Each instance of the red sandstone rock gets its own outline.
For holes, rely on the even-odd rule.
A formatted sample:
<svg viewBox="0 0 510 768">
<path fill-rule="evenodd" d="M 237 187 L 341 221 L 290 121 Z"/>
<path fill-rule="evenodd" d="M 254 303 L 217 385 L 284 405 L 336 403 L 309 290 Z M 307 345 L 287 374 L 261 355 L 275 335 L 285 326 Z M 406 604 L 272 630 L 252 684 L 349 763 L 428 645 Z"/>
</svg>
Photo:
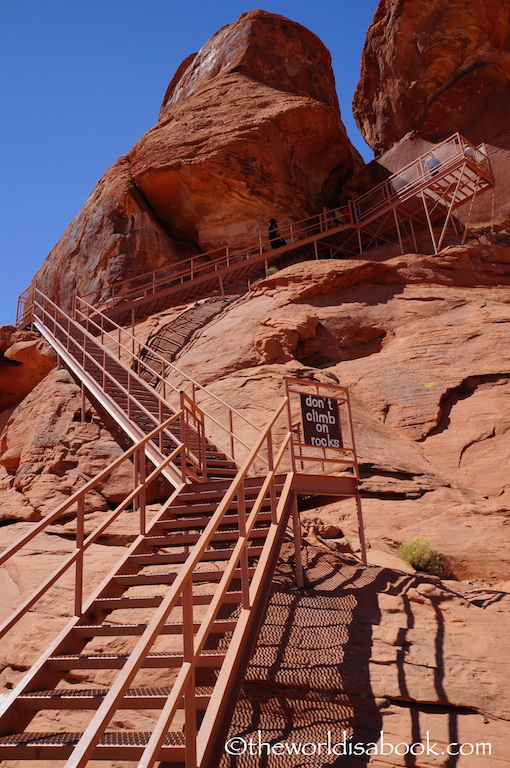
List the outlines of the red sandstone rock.
<svg viewBox="0 0 510 768">
<path fill-rule="evenodd" d="M 186 256 L 171 236 L 187 240 L 186 248 L 196 250 L 194 243 L 206 249 L 225 242 L 235 242 L 242 235 L 258 233 L 266 236 L 269 219 L 275 216 L 283 223 L 319 212 L 326 203 L 336 203 L 343 182 L 363 163 L 346 136 L 340 116 L 329 54 L 319 39 L 303 27 L 280 16 L 253 10 L 215 35 L 198 54 L 182 64 L 168 89 L 158 124 L 108 170 L 35 277 L 36 286 L 63 307 L 69 307 L 74 291 L 96 303 L 104 298 L 112 282 L 173 263 Z"/>
<path fill-rule="evenodd" d="M 31 519 L 51 511 L 72 493 L 116 458 L 123 450 L 101 423 L 91 408 L 87 406 L 87 417 L 94 419 L 89 423 L 81 423 L 81 391 L 66 370 L 54 370 L 38 385 L 12 413 L 0 437 L 0 487 L 2 491 L 2 503 L 0 519 Z M 129 466 L 123 466 L 90 496 L 87 511 L 108 509 L 109 503 L 119 499 L 119 484 L 124 487 L 131 481 L 132 471 Z"/>
<path fill-rule="evenodd" d="M 64 234 L 34 278 L 37 287 L 63 308 L 69 308 L 74 293 L 86 298 L 92 303 L 101 301 L 115 280 L 145 272 L 179 260 L 182 256 L 178 248 L 159 221 L 131 179 L 129 163 L 126 157 L 121 157 L 104 175 L 78 215 L 71 223 Z"/>
<path fill-rule="evenodd" d="M 28 331 L 16 331 L 13 326 L 5 326 L 0 329 L 0 412 L 17 405 L 47 374 L 53 368 L 56 358 L 56 354 L 38 334 Z"/>
<path fill-rule="evenodd" d="M 489 0 L 470 2 L 455 0 L 446 4 L 428 0 L 381 0 L 368 33 L 362 58 L 361 77 L 354 99 L 354 112 L 363 134 L 378 155 L 388 149 L 411 131 L 430 141 L 436 141 L 458 130 L 473 138 L 473 132 L 478 135 L 483 125 L 490 129 L 490 139 L 508 128 L 507 108 L 510 85 L 510 27 L 506 3 Z"/>
<path fill-rule="evenodd" d="M 166 94 L 158 124 L 135 146 L 130 155 L 134 179 L 173 232 L 188 239 L 198 240 L 204 248 L 231 241 L 248 233 L 266 234 L 269 219 L 274 216 L 281 222 L 303 218 L 321 210 L 325 203 L 336 201 L 342 183 L 361 162 L 348 140 L 340 118 L 329 54 L 320 41 L 306 29 L 282 17 L 261 11 L 251 11 L 217 33 L 196 56 Z"/>
</svg>

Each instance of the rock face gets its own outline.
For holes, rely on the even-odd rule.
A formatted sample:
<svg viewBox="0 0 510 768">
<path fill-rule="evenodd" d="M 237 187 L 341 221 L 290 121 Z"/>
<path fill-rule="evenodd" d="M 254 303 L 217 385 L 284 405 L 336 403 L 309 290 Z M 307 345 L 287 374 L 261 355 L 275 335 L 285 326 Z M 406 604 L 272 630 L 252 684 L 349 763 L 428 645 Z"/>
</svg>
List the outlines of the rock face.
<svg viewBox="0 0 510 768">
<path fill-rule="evenodd" d="M 60 305 L 68 308 L 73 292 L 99 303 L 112 282 L 179 261 L 189 250 L 210 249 L 252 233 L 266 234 L 271 216 L 284 223 L 320 212 L 325 204 L 336 203 L 343 183 L 363 163 L 347 137 L 340 116 L 329 53 L 318 38 L 303 27 L 278 15 L 253 10 L 218 32 L 200 52 L 183 63 L 172 80 L 164 100 L 158 124 L 139 141 L 133 150 L 110 168 L 35 277 L 37 286 Z"/>
<path fill-rule="evenodd" d="M 510 90 L 510 28 L 508 3 L 489 0 L 474 2 L 455 0 L 446 4 L 435 0 L 381 0 L 368 33 L 363 53 L 360 81 L 354 99 L 354 112 L 363 135 L 378 155 L 387 150 L 411 131 L 428 141 L 436 141 L 458 130 L 472 140 L 492 138 L 508 129 L 508 102 Z"/>
<path fill-rule="evenodd" d="M 135 146 L 130 155 L 133 177 L 157 211 L 176 235 L 199 242 L 202 247 L 209 248 L 248 233 L 265 232 L 269 219 L 274 216 L 280 221 L 298 220 L 321 210 L 324 204 L 336 200 L 342 183 L 361 162 L 347 138 L 341 121 L 329 54 L 320 41 L 301 26 L 282 17 L 261 11 L 251 11 L 213 36 L 169 87 L 162 106 L 159 123 Z"/>
<path fill-rule="evenodd" d="M 100 302 L 113 281 L 136 274 L 145 272 L 179 260 L 182 256 L 179 249 L 132 180 L 128 157 L 122 157 L 105 174 L 79 214 L 71 223 L 34 278 L 38 288 L 63 308 L 69 309 L 73 294 L 77 293 L 92 303 Z"/>
<path fill-rule="evenodd" d="M 400 542 L 419 535 L 430 539 L 451 561 L 453 572 L 460 578 L 505 579 L 508 567 L 507 521 L 510 509 L 506 478 L 500 471 L 510 452 L 510 428 L 503 403 L 509 386 L 506 343 L 510 297 L 510 248 L 473 245 L 446 248 L 438 257 L 411 254 L 381 260 L 309 261 L 292 265 L 257 283 L 253 298 L 233 304 L 177 357 L 176 364 L 257 423 L 265 423 L 267 408 L 274 408 L 283 394 L 283 376 L 300 376 L 349 385 L 353 397 L 358 454 L 362 463 L 368 537 L 373 548 L 394 551 Z M 345 504 L 328 511 L 316 509 L 313 514 L 356 535 L 355 523 Z"/>
<path fill-rule="evenodd" d="M 97 413 L 87 404 L 85 421 L 81 421 L 81 398 L 80 389 L 66 370 L 55 370 L 48 375 L 12 413 L 0 437 L 0 491 L 2 500 L 0 520 L 39 519 L 43 514 L 53 510 L 56 506 L 117 457 L 122 451 L 117 431 L 112 430 L 115 436 L 105 427 Z M 118 498 L 118 485 L 123 486 L 129 481 L 131 469 L 123 467 L 98 492 L 91 495 L 91 506 L 87 511 L 105 510 Z"/>
<path fill-rule="evenodd" d="M 19 403 L 49 372 L 53 367 L 56 358 L 56 354 L 37 333 L 29 331 L 16 331 L 13 326 L 2 326 L 0 330 L 0 414 L 6 409 L 11 408 Z"/>
<path fill-rule="evenodd" d="M 362 58 L 361 75 L 353 105 L 355 117 L 366 140 L 376 153 L 377 161 L 371 163 L 350 189 L 353 194 L 366 189 L 433 148 L 434 144 L 458 131 L 477 146 L 485 142 L 496 184 L 493 192 L 482 195 L 472 208 L 467 205 L 458 210 L 462 227 L 469 217 L 470 224 L 494 230 L 495 225 L 507 227 L 510 221 L 510 122 L 508 107 L 510 100 L 510 26 L 508 2 L 489 0 L 440 2 L 436 0 L 381 0 L 368 33 Z"/>
<path fill-rule="evenodd" d="M 302 500 L 306 588 L 295 589 L 293 549 L 284 545 L 268 608 L 229 735 L 248 737 L 261 729 L 266 740 L 323 743 L 330 728 L 334 738 L 376 744 L 383 729 L 387 743 L 407 745 L 432 739 L 444 751 L 449 743 L 491 743 L 493 763 L 508 764 L 510 585 L 510 493 L 504 469 L 510 460 L 508 337 L 510 294 L 510 237 L 501 224 L 489 237 L 482 232 L 431 257 L 418 239 L 417 253 L 402 254 L 386 244 L 355 259 L 314 260 L 314 254 L 255 283 L 248 295 L 233 296 L 188 333 L 175 359 L 178 367 L 260 426 L 282 399 L 287 375 L 350 386 L 370 565 L 361 567 L 355 504 L 348 500 Z M 175 261 L 187 245 L 203 248 L 267 228 L 267 219 L 296 220 L 330 202 L 358 162 L 343 132 L 327 52 L 312 34 L 283 18 L 255 10 L 217 33 L 202 51 L 183 62 L 167 90 L 158 125 L 110 169 L 37 276 L 39 286 L 66 307 L 74 290 L 100 300 L 111 280 Z M 391 148 L 377 166 L 382 175 L 418 154 L 420 148 L 459 128 L 475 141 L 493 116 L 492 148 L 510 146 L 501 99 L 507 92 L 507 12 L 500 2 L 382 1 L 369 33 L 357 103 L 358 116 L 377 150 Z M 53 369 L 53 355 L 33 333 L 8 328 L 0 332 L 0 517 L 5 547 L 123 451 L 124 440 L 101 413 L 88 405 L 83 414 L 80 388 L 66 370 Z M 65 518 L 0 570 L 3 620 L 73 547 L 74 520 Z M 57 587 L 27 619 L 27 635 L 11 633 L 0 649 L 0 685 L 9 690 L 65 623 L 71 583 Z M 372 752 L 370 759 L 339 759 L 342 765 L 485 768 L 488 757 L 465 752 L 453 760 Z M 400 543 L 425 536 L 449 561 L 445 580 L 419 574 L 397 557 Z M 91 552 L 93 573 L 101 579 L 136 534 L 132 519 L 95 543 Z M 87 530 L 115 504 L 134 475 L 128 467 L 96 490 L 86 511 Z M 193 310 L 183 304 L 140 322 L 136 332 L 143 341 Z M 109 684 L 103 671 L 82 670 L 69 680 L 85 687 Z M 333 760 L 308 753 L 284 764 L 322 767 Z M 41 728 L 63 728 L 57 711 L 43 715 Z M 500 221 L 510 217 L 500 191 L 493 199 Z M 233 759 L 241 767 L 256 764 L 251 753 Z M 125 728 L 131 716 L 121 711 L 113 726 Z M 279 753 L 259 762 L 275 767 L 283 763 Z M 212 399 L 199 390 L 198 405 L 210 409 Z M 144 684 L 164 685 L 154 669 Z M 210 436 L 225 451 L 224 432 Z M 166 498 L 162 487 L 151 489 L 156 499 Z M 497 176 L 505 176 L 505 148 Z M 154 712 L 143 712 L 148 731 Z M 254 440 L 246 425 L 245 446 Z"/>
</svg>

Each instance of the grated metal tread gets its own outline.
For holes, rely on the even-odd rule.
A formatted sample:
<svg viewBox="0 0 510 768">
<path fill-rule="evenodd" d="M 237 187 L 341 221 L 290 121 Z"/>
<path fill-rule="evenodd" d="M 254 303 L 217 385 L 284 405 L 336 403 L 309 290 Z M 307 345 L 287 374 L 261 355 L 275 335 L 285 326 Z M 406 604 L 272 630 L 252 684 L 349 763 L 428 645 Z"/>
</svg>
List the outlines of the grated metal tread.
<svg viewBox="0 0 510 768">
<path fill-rule="evenodd" d="M 19 699 L 36 698 L 46 698 L 50 696 L 53 698 L 82 698 L 96 696 L 106 696 L 110 689 L 108 688 L 96 688 L 92 689 L 79 689 L 75 690 L 71 689 L 52 689 L 20 694 Z M 172 691 L 172 687 L 163 687 L 149 688 L 141 687 L 128 689 L 125 694 L 126 698 L 148 697 L 155 696 L 153 697 L 169 696 Z M 202 696 L 211 695 L 213 690 L 213 686 L 201 686 L 195 688 L 195 694 Z"/>
<path fill-rule="evenodd" d="M 0 747 L 13 746 L 19 747 L 24 746 L 61 746 L 70 745 L 75 746 L 82 736 L 82 732 L 63 732 L 59 733 L 39 732 L 24 732 L 0 737 Z M 108 732 L 104 733 L 99 742 L 99 746 L 146 746 L 152 734 L 148 732 L 123 731 Z M 185 734 L 178 732 L 168 732 L 165 738 L 165 744 L 171 746 L 182 746 L 185 742 Z"/>
</svg>

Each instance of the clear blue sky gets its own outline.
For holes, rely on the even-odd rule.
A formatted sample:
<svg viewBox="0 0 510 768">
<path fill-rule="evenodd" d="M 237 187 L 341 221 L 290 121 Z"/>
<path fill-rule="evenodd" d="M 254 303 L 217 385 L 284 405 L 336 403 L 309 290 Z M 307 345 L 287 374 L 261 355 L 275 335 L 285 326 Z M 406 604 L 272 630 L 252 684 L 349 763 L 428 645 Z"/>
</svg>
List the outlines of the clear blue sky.
<svg viewBox="0 0 510 768">
<path fill-rule="evenodd" d="M 24 289 L 107 168 L 124 153 L 155 123 L 164 92 L 178 65 L 187 55 L 200 49 L 217 29 L 237 19 L 241 13 L 259 6 L 236 0 L 182 0 L 83 0 L 0 0 L 0 88 L 3 116 L 0 124 L 1 180 L 0 189 L 1 259 L 0 284 L 0 325 L 14 322 L 17 295 Z M 367 160 L 373 156 L 357 131 L 351 112 L 351 101 L 359 76 L 360 57 L 365 35 L 377 6 L 377 0 L 308 1 L 302 0 L 276 0 L 260 7 L 298 21 L 320 37 L 332 54 L 342 116 L 350 138 Z"/>
</svg>

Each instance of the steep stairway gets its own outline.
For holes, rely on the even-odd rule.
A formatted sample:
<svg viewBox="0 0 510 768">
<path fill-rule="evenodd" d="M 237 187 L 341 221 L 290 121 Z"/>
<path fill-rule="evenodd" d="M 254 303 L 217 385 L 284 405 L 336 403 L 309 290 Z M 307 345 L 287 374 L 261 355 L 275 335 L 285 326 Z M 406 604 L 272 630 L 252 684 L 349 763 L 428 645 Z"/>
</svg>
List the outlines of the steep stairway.
<svg viewBox="0 0 510 768">
<path fill-rule="evenodd" d="M 65 761 L 66 768 L 85 766 L 91 760 L 137 761 L 141 767 L 161 762 L 192 768 L 216 765 L 218 746 L 229 721 L 263 614 L 276 561 L 291 512 L 295 526 L 296 500 L 292 487 L 293 473 L 276 475 L 291 437 L 290 430 L 279 446 L 274 443 L 273 427 L 286 408 L 285 399 L 250 448 L 241 468 L 205 438 L 204 413 L 182 392 L 176 408 L 165 399 L 165 378 L 162 393 L 138 376 L 132 362 L 139 359 L 133 336 L 131 352 L 116 338 L 77 309 L 73 318 L 35 289 L 30 322 L 54 348 L 64 364 L 135 443 L 127 453 L 135 468 L 133 489 L 92 536 L 84 537 L 86 496 L 108 470 L 104 470 L 0 556 L 0 566 L 66 510 L 76 509 L 76 550 L 0 628 L 2 638 L 70 567 L 76 566 L 74 616 L 0 708 L 0 759 Z M 83 605 L 84 551 L 131 503 L 140 520 L 140 533 L 128 551 Z M 146 498 L 148 485 L 159 472 L 176 487 L 147 528 Z M 118 712 L 130 711 L 129 729 Z M 233 445 L 233 419 L 231 410 L 228 432 Z M 146 468 L 147 457 L 156 468 L 152 473 Z M 263 453 L 266 471 L 259 476 Z M 51 727 L 56 716 L 59 728 Z"/>
<path fill-rule="evenodd" d="M 157 381 L 149 368 L 159 365 L 162 358 L 170 362 L 174 360 L 177 354 L 190 340 L 195 333 L 223 310 L 237 296 L 226 298 L 209 298 L 183 311 L 174 319 L 166 324 L 150 337 L 139 355 L 139 360 L 142 365 L 134 364 L 140 377 L 154 386 Z"/>
<path fill-rule="evenodd" d="M 137 761 L 143 767 L 164 760 L 168 765 L 214 766 L 218 739 L 223 737 L 264 612 L 267 593 L 293 501 L 289 478 L 273 476 L 269 478 L 243 478 L 242 490 L 225 481 L 186 485 L 162 511 L 144 537 L 135 542 L 109 577 L 36 664 L 0 710 L 0 760 L 66 760 L 66 768 L 86 765 L 89 760 Z M 130 710 L 129 722 L 136 726 L 137 718 L 143 724 L 139 729 L 110 725 L 120 711 Z M 58 732 L 48 729 L 52 711 L 58 713 Z M 89 722 L 81 732 L 72 727 L 76 720 Z M 149 712 L 155 729 L 148 733 L 145 712 Z M 91 688 L 79 681 L 92 681 Z"/>
<path fill-rule="evenodd" d="M 136 441 L 175 414 L 176 410 L 147 382 L 137 375 L 129 358 L 123 362 L 120 348 L 114 351 L 106 346 L 82 324 L 72 318 L 37 290 L 34 297 L 33 325 L 54 348 L 62 360 L 84 385 L 95 400 L 100 403 L 125 431 L 130 438 Z M 183 398 L 181 405 L 187 417 L 177 420 L 159 434 L 158 444 L 148 444 L 147 455 L 150 460 L 160 462 L 166 457 L 174 455 L 175 461 L 170 463 L 166 471 L 166 478 L 176 486 L 188 477 L 193 481 L 203 477 L 219 478 L 235 476 L 236 469 L 225 455 L 205 438 L 203 420 L 200 413 L 192 402 Z"/>
</svg>

